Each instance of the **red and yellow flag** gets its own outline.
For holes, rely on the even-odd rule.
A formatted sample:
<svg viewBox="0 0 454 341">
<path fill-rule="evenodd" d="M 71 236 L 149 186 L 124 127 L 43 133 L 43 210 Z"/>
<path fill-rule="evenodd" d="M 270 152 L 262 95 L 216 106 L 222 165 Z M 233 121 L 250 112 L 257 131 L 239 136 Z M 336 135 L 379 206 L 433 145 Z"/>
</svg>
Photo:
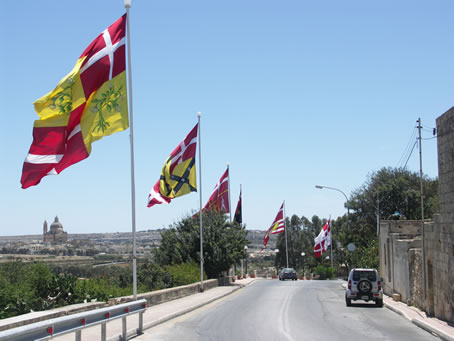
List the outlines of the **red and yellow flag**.
<svg viewBox="0 0 454 341">
<path fill-rule="evenodd" d="M 152 188 L 148 197 L 148 201 L 147 208 L 158 204 L 169 204 L 173 198 L 188 194 L 197 191 L 195 162 L 197 142 L 198 132 L 198 125 L 197 123 L 186 137 L 174 150 L 167 159 L 162 169 L 160 178 Z"/>
<path fill-rule="evenodd" d="M 269 229 L 272 235 L 273 234 L 277 234 L 285 231 L 284 220 L 283 212 L 284 206 L 284 204 L 282 204 L 282 205 L 276 216 L 275 220 L 274 221 Z"/>
<path fill-rule="evenodd" d="M 55 89 L 35 102 L 35 110 L 40 118 L 34 122 L 33 135 L 33 141 L 23 166 L 21 184 L 24 189 L 38 184 L 44 176 L 58 174 L 68 167 L 88 157 L 91 152 L 91 143 L 105 136 L 127 129 L 129 125 L 128 119 L 126 86 L 125 49 L 126 13 L 97 37 L 85 50 L 77 61 L 72 71 L 60 81 Z"/>
<path fill-rule="evenodd" d="M 266 247 L 270 237 L 270 234 L 277 234 L 285 231 L 284 218 L 283 212 L 284 208 L 284 203 L 283 203 L 276 216 L 272 224 L 266 232 L 263 239 L 263 243 L 264 245 L 261 251 Z"/>
</svg>

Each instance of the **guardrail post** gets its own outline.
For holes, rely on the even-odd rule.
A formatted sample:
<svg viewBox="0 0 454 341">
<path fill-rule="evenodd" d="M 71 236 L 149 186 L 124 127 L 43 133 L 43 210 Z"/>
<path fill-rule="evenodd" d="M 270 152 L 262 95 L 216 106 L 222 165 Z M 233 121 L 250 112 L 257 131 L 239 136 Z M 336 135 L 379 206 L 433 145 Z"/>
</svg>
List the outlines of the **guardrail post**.
<svg viewBox="0 0 454 341">
<path fill-rule="evenodd" d="M 101 326 L 101 341 L 106 341 L 106 323 L 102 323 Z"/>
<path fill-rule="evenodd" d="M 75 341 L 81 341 L 81 330 L 77 330 L 75 333 Z"/>
<path fill-rule="evenodd" d="M 125 341 L 127 340 L 127 329 L 126 316 L 124 317 L 122 317 L 122 340 Z"/>
<path fill-rule="evenodd" d="M 143 312 L 140 312 L 139 315 L 139 327 L 137 331 L 137 334 L 143 334 Z"/>
</svg>

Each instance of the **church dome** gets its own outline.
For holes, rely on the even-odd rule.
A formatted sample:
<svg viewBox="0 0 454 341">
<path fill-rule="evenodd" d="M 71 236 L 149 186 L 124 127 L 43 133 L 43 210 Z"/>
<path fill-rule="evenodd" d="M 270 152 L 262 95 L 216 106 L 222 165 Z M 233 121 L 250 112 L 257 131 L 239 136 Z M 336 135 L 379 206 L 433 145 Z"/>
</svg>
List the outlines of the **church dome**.
<svg viewBox="0 0 454 341">
<path fill-rule="evenodd" d="M 63 231 L 63 227 L 61 223 L 59 222 L 58 217 L 55 217 L 55 221 L 50 225 L 50 228 L 51 232 L 56 233 L 62 233 Z"/>
</svg>

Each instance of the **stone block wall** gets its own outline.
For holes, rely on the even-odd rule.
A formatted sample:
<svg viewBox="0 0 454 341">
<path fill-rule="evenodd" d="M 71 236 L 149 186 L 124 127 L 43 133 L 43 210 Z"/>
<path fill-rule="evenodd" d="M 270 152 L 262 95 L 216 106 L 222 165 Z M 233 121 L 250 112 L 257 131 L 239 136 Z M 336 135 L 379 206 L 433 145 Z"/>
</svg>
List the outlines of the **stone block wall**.
<svg viewBox="0 0 454 341">
<path fill-rule="evenodd" d="M 437 130 L 439 186 L 440 206 L 440 215 L 435 217 L 433 226 L 427 225 L 424 230 L 425 238 L 426 269 L 428 290 L 427 301 L 427 309 L 429 313 L 447 321 L 454 322 L 454 107 L 453 107 L 436 119 Z"/>
<path fill-rule="evenodd" d="M 380 266 L 379 271 L 380 275 L 383 279 L 383 286 L 385 294 L 390 296 L 395 293 L 401 294 L 401 300 L 405 302 L 409 300 L 413 302 L 412 292 L 416 291 L 417 281 L 418 279 L 422 285 L 420 265 L 413 263 L 419 259 L 414 256 L 414 249 L 421 248 L 421 240 L 420 235 L 421 225 L 421 221 L 405 220 L 393 220 L 389 221 L 381 221 L 380 225 L 379 244 L 379 262 Z"/>
<path fill-rule="evenodd" d="M 442 215 L 436 216 L 433 224 L 425 224 L 425 233 L 426 281 L 427 289 L 426 310 L 428 314 L 447 321 L 454 322 L 454 256 L 453 258 L 454 241 L 453 234 L 448 231 L 453 228 L 453 223 L 450 219 L 444 220 Z"/>
<path fill-rule="evenodd" d="M 454 213 L 454 107 L 453 107 L 436 119 L 437 128 L 438 162 L 439 184 L 440 208 L 440 215 L 447 215 L 452 218 Z M 449 220 L 454 223 L 454 218 Z"/>
<path fill-rule="evenodd" d="M 423 310 L 424 306 L 423 296 L 424 296 L 423 290 L 422 275 L 422 269 L 421 267 L 422 263 L 422 259 L 421 248 L 408 249 L 409 269 L 409 287 L 410 293 L 409 298 L 406 303 L 410 305 L 415 305 L 419 308 Z"/>
</svg>

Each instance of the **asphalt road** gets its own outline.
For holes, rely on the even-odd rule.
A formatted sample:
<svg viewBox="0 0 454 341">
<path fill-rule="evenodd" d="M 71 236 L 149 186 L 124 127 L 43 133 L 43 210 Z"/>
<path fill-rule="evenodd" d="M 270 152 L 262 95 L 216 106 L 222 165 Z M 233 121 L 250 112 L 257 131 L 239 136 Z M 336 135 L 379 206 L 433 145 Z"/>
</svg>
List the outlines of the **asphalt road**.
<svg viewBox="0 0 454 341">
<path fill-rule="evenodd" d="M 227 341 L 238 340 L 285 340 L 289 341 L 304 340 L 346 340 L 350 341 L 369 340 L 439 340 L 438 338 L 419 328 L 407 320 L 386 308 L 378 308 L 372 303 L 353 303 L 353 307 L 345 307 L 344 290 L 341 286 L 342 281 L 294 281 L 262 280 L 254 283 L 236 293 L 183 316 L 146 331 L 146 334 L 150 336 L 149 340 L 183 341 L 208 340 L 223 340 Z"/>
</svg>

